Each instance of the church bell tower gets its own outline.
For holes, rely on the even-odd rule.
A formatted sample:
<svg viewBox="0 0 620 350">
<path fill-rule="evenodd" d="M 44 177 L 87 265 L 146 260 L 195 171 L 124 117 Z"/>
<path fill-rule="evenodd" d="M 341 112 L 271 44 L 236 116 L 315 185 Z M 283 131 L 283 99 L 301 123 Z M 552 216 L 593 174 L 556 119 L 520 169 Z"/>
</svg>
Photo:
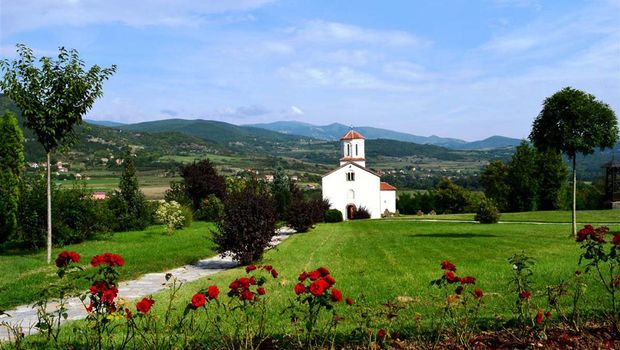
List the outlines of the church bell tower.
<svg viewBox="0 0 620 350">
<path fill-rule="evenodd" d="M 364 137 L 358 132 L 353 130 L 349 130 L 341 139 L 343 150 L 343 156 L 340 160 L 340 164 L 341 166 L 348 162 L 352 162 L 357 164 L 365 168 L 365 160 Z"/>
</svg>

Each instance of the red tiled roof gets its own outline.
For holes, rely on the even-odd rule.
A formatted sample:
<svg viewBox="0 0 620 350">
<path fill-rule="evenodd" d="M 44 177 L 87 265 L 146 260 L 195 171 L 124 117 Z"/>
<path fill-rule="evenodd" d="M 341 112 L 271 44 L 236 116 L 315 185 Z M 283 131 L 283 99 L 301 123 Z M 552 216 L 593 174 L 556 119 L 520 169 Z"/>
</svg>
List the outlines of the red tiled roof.
<svg viewBox="0 0 620 350">
<path fill-rule="evenodd" d="M 397 190 L 397 188 L 393 186 L 386 182 L 381 182 L 380 185 L 380 191 L 393 191 Z"/>
<path fill-rule="evenodd" d="M 341 140 L 345 140 L 360 139 L 364 139 L 364 137 L 358 132 L 353 130 L 349 130 L 341 139 Z"/>
<path fill-rule="evenodd" d="M 342 157 L 341 159 L 340 157 L 340 161 L 364 161 L 365 159 L 366 158 L 362 158 L 346 157 Z"/>
</svg>

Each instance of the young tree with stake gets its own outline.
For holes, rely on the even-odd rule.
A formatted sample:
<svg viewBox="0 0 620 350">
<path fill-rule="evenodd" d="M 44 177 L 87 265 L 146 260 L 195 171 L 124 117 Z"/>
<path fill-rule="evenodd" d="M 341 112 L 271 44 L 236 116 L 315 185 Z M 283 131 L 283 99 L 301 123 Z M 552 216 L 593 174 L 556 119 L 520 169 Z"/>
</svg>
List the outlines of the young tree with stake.
<svg viewBox="0 0 620 350">
<path fill-rule="evenodd" d="M 12 61 L 0 59 L 0 69 L 4 74 L 0 82 L 0 88 L 20 108 L 25 119 L 25 125 L 33 131 L 47 154 L 47 263 L 51 263 L 52 230 L 50 177 L 51 153 L 61 147 L 76 143 L 75 126 L 81 124 L 83 115 L 90 110 L 93 104 L 102 94 L 102 84 L 117 70 L 115 65 L 103 69 L 96 65 L 85 71 L 85 62 L 80 58 L 76 50 L 70 50 L 60 47 L 57 59 L 46 57 L 36 59 L 31 48 L 19 43 L 17 47 L 18 58 Z"/>
</svg>

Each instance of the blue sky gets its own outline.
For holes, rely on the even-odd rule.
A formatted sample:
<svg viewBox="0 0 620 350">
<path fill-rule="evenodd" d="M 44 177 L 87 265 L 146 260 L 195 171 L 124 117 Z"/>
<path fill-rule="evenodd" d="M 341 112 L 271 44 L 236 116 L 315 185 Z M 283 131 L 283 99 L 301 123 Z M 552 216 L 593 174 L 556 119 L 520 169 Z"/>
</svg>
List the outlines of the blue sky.
<svg viewBox="0 0 620 350">
<path fill-rule="evenodd" d="M 154 0 L 150 1 L 102 0 L 1 0 L 0 54 L 7 58 L 15 57 L 15 43 L 25 43 L 39 55 L 54 56 L 59 45 L 77 49 L 88 64 L 118 65 L 118 72 L 105 84 L 103 97 L 88 115 L 93 119 L 133 122 L 168 118 L 211 119 L 240 124 L 293 119 L 320 125 L 338 122 L 350 125 L 382 127 L 422 135 L 435 135 L 473 140 L 497 134 L 519 138 L 526 137 L 545 97 L 568 85 L 592 93 L 620 113 L 620 0 L 478 0 L 429 1 L 269 0 Z"/>
</svg>

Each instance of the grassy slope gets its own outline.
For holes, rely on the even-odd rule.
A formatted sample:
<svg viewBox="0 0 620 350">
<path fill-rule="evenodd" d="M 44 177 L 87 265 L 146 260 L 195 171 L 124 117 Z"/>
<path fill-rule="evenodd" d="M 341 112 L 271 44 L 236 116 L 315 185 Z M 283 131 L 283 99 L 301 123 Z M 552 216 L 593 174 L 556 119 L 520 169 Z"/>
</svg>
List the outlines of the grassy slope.
<svg viewBox="0 0 620 350">
<path fill-rule="evenodd" d="M 571 211 L 535 211 L 533 212 L 502 213 L 500 219 L 503 222 L 534 222 L 557 223 L 571 223 Z M 577 212 L 577 221 L 582 224 L 595 223 L 620 223 L 620 211 L 616 210 L 585 210 Z M 465 214 L 452 214 L 429 216 L 430 215 L 420 216 L 409 215 L 393 218 L 396 220 L 426 219 L 439 220 L 474 220 L 475 213 L 467 213 Z"/>
<path fill-rule="evenodd" d="M 195 222 L 191 227 L 178 231 L 172 236 L 166 236 L 163 226 L 154 226 L 144 231 L 118 233 L 100 240 L 89 241 L 79 244 L 54 249 L 53 256 L 64 250 L 77 251 L 82 257 L 82 264 L 87 265 L 93 256 L 105 252 L 111 252 L 121 254 L 125 260 L 125 265 L 121 270 L 122 278 L 128 280 L 149 272 L 158 272 L 184 265 L 202 258 L 215 255 L 209 231 L 211 225 L 201 222 Z M 42 290 L 51 282 L 57 280 L 56 273 L 56 266 L 45 264 L 45 251 L 33 253 L 4 253 L 0 254 L 0 285 L 0 309 L 7 309 L 17 305 L 33 302 Z M 84 284 L 84 290 L 88 285 Z"/>
<path fill-rule="evenodd" d="M 516 297 L 506 288 L 512 272 L 506 258 L 522 250 L 536 259 L 533 279 L 536 305 L 544 306 L 544 286 L 572 277 L 578 266 L 579 250 L 577 244 L 566 236 L 570 233 L 565 225 L 534 225 L 520 224 L 483 225 L 469 223 L 450 223 L 374 220 L 321 225 L 309 233 L 291 237 L 277 249 L 266 253 L 264 261 L 280 270 L 279 282 L 266 285 L 270 296 L 270 327 L 273 332 L 291 331 L 287 317 L 279 314 L 293 295 L 292 289 L 299 272 L 323 266 L 329 267 L 344 295 L 359 300 L 363 294 L 369 304 L 378 307 L 383 303 L 399 296 L 408 296 L 414 298 L 413 312 L 419 312 L 426 320 L 439 310 L 432 297 L 438 293 L 428 283 L 441 275 L 439 262 L 447 258 L 457 264 L 460 274 L 478 277 L 477 287 L 483 289 L 487 294 L 482 315 L 491 321 L 497 315 L 509 318 Z M 224 293 L 231 280 L 246 273 L 237 268 L 185 285 L 179 296 L 178 306 L 181 310 L 195 292 L 212 284 L 217 284 Z M 601 287 L 592 282 L 588 288 L 589 308 L 605 306 L 599 301 L 594 303 L 603 293 Z M 164 302 L 160 301 L 155 309 L 161 312 Z M 620 225 L 613 225 L 611 230 L 620 230 Z"/>
</svg>

